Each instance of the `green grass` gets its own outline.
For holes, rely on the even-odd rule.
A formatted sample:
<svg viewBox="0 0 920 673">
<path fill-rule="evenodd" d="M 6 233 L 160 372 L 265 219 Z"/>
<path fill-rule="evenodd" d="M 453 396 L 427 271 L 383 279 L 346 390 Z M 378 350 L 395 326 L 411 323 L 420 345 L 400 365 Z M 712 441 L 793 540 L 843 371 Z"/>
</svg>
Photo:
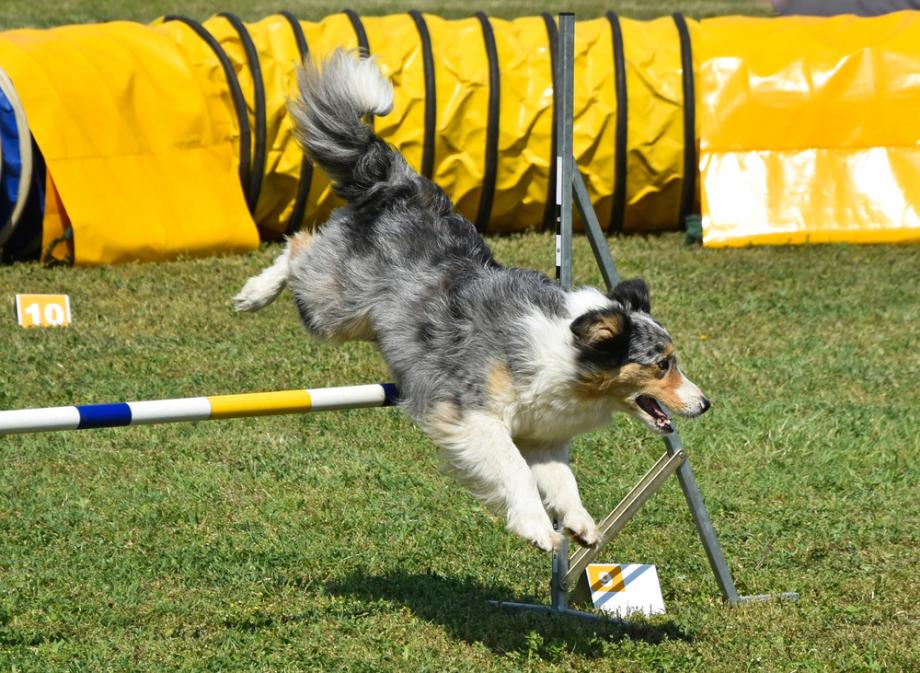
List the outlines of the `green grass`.
<svg viewBox="0 0 920 673">
<path fill-rule="evenodd" d="M 489 608 L 487 599 L 547 599 L 548 559 L 514 537 L 439 471 L 433 445 L 397 411 L 374 410 L 0 438 L 0 670 L 214 670 L 299 671 L 303 670 L 906 671 L 918 664 L 916 554 L 920 359 L 915 344 L 920 308 L 918 247 L 835 246 L 714 251 L 683 247 L 677 235 L 612 240 L 625 275 L 643 274 L 651 284 L 656 312 L 675 335 L 688 370 L 715 402 L 710 415 L 681 427 L 695 470 L 741 592 L 799 591 L 800 602 L 723 607 L 675 481 L 662 489 L 604 556 L 611 560 L 657 563 L 669 614 L 644 623 L 606 630 Z M 277 250 L 266 248 L 248 256 L 96 269 L 50 269 L 24 264 L 0 269 L 3 290 L 70 292 L 76 322 L 68 330 L 20 330 L 9 317 L 0 324 L 0 408 L 185 396 L 379 381 L 388 375 L 376 354 L 365 344 L 332 349 L 308 341 L 287 298 L 255 315 L 234 316 L 227 300 L 248 275 L 268 263 Z M 660 453 L 662 444 L 631 421 L 576 441 L 573 461 L 590 511 L 603 515 Z M 551 238 L 530 235 L 491 241 L 505 262 L 547 269 Z M 599 283 L 584 240 L 576 241 L 578 281 Z"/>
<path fill-rule="evenodd" d="M 678 342 L 688 372 L 714 400 L 713 412 L 680 430 L 741 593 L 800 592 L 800 602 L 723 606 L 676 483 L 667 484 L 604 554 L 609 560 L 657 563 L 668 614 L 611 629 L 494 610 L 487 600 L 547 600 L 548 558 L 515 538 L 439 471 L 433 445 L 396 410 L 374 410 L 0 438 L 0 671 L 701 671 L 908 671 L 920 668 L 917 562 L 920 356 L 915 344 L 920 315 L 920 247 L 831 246 L 713 251 L 684 247 L 677 235 L 611 241 L 625 276 L 643 274 L 651 284 L 655 308 Z M 366 344 L 333 349 L 309 342 L 287 298 L 255 315 L 236 316 L 228 298 L 278 251 L 266 248 L 247 256 L 95 269 L 44 269 L 32 264 L 0 268 L 3 302 L 15 292 L 62 291 L 71 294 L 75 323 L 67 330 L 20 330 L 9 316 L 0 320 L 0 409 L 253 391 L 385 380 L 385 367 Z M 574 464 L 589 510 L 602 516 L 662 451 L 661 443 L 631 421 L 620 420 L 611 430 L 581 438 L 574 445 Z M 254 19 L 280 7 L 266 2 L 81 0 L 58 3 L 8 0 L 0 8 L 0 28 L 119 18 L 146 20 L 176 10 L 201 18 L 223 9 Z M 615 5 L 623 15 L 650 16 L 681 9 L 691 15 L 764 11 L 764 3 L 724 1 L 641 3 L 634 0 Z M 504 262 L 550 270 L 552 240 L 541 234 L 490 241 Z M 418 1 L 414 6 L 454 17 L 479 8 L 501 16 L 561 9 L 557 4 L 486 1 L 473 8 Z M 599 284 L 585 240 L 575 242 L 578 281 Z M 341 6 L 300 0 L 285 4 L 301 16 L 317 18 Z M 403 11 L 407 6 L 390 1 L 350 3 L 364 13 Z M 583 0 L 566 5 L 582 16 L 597 16 L 606 6 Z"/>
</svg>

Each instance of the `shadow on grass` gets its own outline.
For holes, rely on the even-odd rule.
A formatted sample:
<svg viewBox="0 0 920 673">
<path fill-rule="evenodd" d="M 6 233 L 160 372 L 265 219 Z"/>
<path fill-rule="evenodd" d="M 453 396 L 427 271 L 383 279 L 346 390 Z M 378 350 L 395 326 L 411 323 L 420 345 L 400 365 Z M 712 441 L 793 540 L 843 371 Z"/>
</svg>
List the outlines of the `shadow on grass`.
<svg viewBox="0 0 920 673">
<path fill-rule="evenodd" d="M 45 644 L 54 643 L 65 640 L 65 636 L 55 633 L 18 632 L 11 629 L 7 630 L 0 629 L 0 648 L 29 647 L 37 647 Z"/>
<path fill-rule="evenodd" d="M 442 577 L 432 574 L 407 574 L 397 570 L 383 575 L 371 576 L 357 573 L 326 585 L 326 590 L 335 595 L 354 597 L 362 601 L 388 601 L 406 606 L 421 619 L 443 626 L 451 636 L 469 643 L 481 643 L 497 653 L 514 651 L 546 657 L 560 651 L 594 657 L 603 655 L 603 643 L 629 639 L 655 644 L 667 640 L 691 640 L 691 636 L 671 622 L 589 622 L 575 618 L 499 608 L 488 603 L 495 600 L 543 604 L 544 600 L 530 596 L 516 596 L 510 588 L 485 586 L 471 578 Z"/>
</svg>

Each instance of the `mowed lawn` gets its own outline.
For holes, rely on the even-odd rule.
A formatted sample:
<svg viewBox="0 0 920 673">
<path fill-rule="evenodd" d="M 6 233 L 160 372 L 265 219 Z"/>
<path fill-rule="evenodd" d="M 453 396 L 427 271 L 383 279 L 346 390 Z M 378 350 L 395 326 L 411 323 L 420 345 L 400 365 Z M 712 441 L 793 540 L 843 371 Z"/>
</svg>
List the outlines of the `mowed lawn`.
<svg viewBox="0 0 920 673">
<path fill-rule="evenodd" d="M 677 234 L 612 240 L 624 274 L 648 278 L 656 313 L 676 336 L 687 369 L 715 402 L 707 417 L 682 425 L 683 437 L 740 590 L 746 593 L 798 591 L 801 600 L 729 608 L 722 605 L 676 481 L 665 486 L 603 557 L 610 561 L 657 563 L 669 613 L 646 623 L 608 629 L 493 609 L 487 600 L 548 599 L 549 559 L 510 534 L 439 470 L 433 444 L 396 410 L 372 410 L 0 438 L 0 670 L 307 670 L 906 671 L 917 664 L 917 463 L 920 404 L 917 399 L 920 247 L 833 246 L 717 251 L 686 248 Z M 308 342 L 288 297 L 257 314 L 234 315 L 227 300 L 247 277 L 270 261 L 278 249 L 269 247 L 247 256 L 97 269 L 50 269 L 24 264 L 0 269 L 3 291 L 68 291 L 74 304 L 74 327 L 56 331 L 20 330 L 8 315 L 0 324 L 0 408 L 200 395 L 382 381 L 386 369 L 367 344 L 335 349 Z M 662 444 L 634 422 L 620 419 L 612 429 L 576 440 L 573 462 L 589 509 L 598 516 L 610 509 L 662 450 Z M 505 262 L 547 269 L 552 260 L 550 236 L 530 235 L 490 241 Z M 599 283 L 585 240 L 576 244 L 578 281 Z"/>
<path fill-rule="evenodd" d="M 679 234 L 609 240 L 624 276 L 644 276 L 652 287 L 654 311 L 675 337 L 686 370 L 714 401 L 711 413 L 679 428 L 741 593 L 799 592 L 801 600 L 728 607 L 722 603 L 676 480 L 662 488 L 603 556 L 603 560 L 657 564 L 668 614 L 609 627 L 494 609 L 488 600 L 548 601 L 549 558 L 504 531 L 503 525 L 441 472 L 433 444 L 397 410 L 370 410 L 104 430 L 0 437 L 0 671 L 319 671 L 911 671 L 920 667 L 918 598 L 920 394 L 920 246 L 825 246 L 712 251 L 684 245 Z M 228 301 L 248 277 L 272 261 L 279 247 L 269 246 L 246 256 L 93 269 L 45 268 L 31 264 L 0 267 L 0 302 L 19 292 L 68 292 L 75 324 L 67 330 L 21 330 L 8 312 L 0 320 L 0 409 L 230 393 L 385 381 L 387 370 L 370 345 L 330 348 L 308 341 L 288 296 L 258 314 L 236 316 Z M 662 444 L 636 423 L 622 418 L 611 429 L 576 440 L 572 459 L 589 511 L 602 517 L 662 452 Z M 144 20 L 178 10 L 200 18 L 225 8 L 252 19 L 280 8 L 268 3 L 73 1 L 58 4 L 13 0 L 0 6 L 0 28 L 121 17 Z M 552 270 L 553 238 L 533 234 L 489 241 L 503 263 Z M 623 15 L 765 11 L 762 3 L 709 0 L 689 3 L 620 3 Z M 494 0 L 473 8 L 422 1 L 413 5 L 454 17 L 480 8 L 506 16 L 561 9 L 548 3 L 499 3 Z M 600 284 L 586 241 L 576 240 L 576 281 Z M 316 17 L 340 7 L 299 1 L 286 4 L 299 15 Z M 354 2 L 355 10 L 378 13 L 409 8 L 392 2 Z M 598 15 L 598 2 L 575 2 L 579 15 Z"/>
</svg>

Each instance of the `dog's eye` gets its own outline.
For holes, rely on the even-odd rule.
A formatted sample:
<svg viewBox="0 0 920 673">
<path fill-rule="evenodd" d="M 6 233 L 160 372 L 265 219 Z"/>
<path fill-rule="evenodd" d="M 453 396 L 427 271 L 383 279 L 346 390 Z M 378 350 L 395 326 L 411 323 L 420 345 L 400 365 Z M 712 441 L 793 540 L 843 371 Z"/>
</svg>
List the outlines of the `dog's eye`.
<svg viewBox="0 0 920 673">
<path fill-rule="evenodd" d="M 657 363 L 658 368 L 663 372 L 667 372 L 670 367 L 670 360 L 666 358 L 661 360 Z"/>
</svg>

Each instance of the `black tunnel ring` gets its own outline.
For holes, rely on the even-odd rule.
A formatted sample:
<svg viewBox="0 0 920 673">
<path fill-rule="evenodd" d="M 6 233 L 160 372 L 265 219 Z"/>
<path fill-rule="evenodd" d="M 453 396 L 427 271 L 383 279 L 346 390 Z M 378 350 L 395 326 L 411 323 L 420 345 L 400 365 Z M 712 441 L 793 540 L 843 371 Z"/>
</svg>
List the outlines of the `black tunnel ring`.
<svg viewBox="0 0 920 673">
<path fill-rule="evenodd" d="M 622 31 L 619 19 L 615 13 L 608 11 L 606 16 L 611 27 L 616 103 L 615 150 L 614 158 L 615 170 L 613 200 L 608 232 L 622 233 L 625 216 L 625 208 L 627 181 L 628 100 L 623 39 Z"/>
<path fill-rule="evenodd" d="M 258 53 L 249 33 L 242 21 L 236 15 L 226 12 L 222 12 L 218 15 L 226 19 L 238 34 L 245 53 L 253 84 L 254 126 L 255 141 L 247 196 L 250 212 L 255 213 L 260 193 L 264 174 L 266 150 L 266 108 L 264 83 Z"/>
<path fill-rule="evenodd" d="M 695 103 L 694 73 L 691 41 L 688 27 L 684 15 L 675 12 L 672 16 L 678 32 L 681 50 L 684 135 L 684 172 L 680 202 L 679 219 L 678 226 L 682 229 L 686 229 L 686 218 L 691 212 L 693 208 L 696 189 L 697 158 L 696 154 Z"/>
<path fill-rule="evenodd" d="M 302 225 L 312 180 L 313 170 L 313 165 L 310 159 L 304 154 L 302 161 L 294 205 L 285 233 L 292 236 Z M 286 19 L 291 27 L 302 63 L 309 55 L 309 47 L 301 25 L 295 16 L 287 11 L 282 11 L 278 14 Z"/>
<path fill-rule="evenodd" d="M 433 178 L 437 114 L 436 88 L 435 71 L 431 37 L 423 15 L 417 10 L 411 10 L 409 14 L 414 22 L 418 31 L 422 47 L 425 93 L 424 128 L 424 134 L 422 164 L 422 174 L 429 179 Z"/>
<path fill-rule="evenodd" d="M 251 132 L 246 105 L 238 79 L 229 58 L 215 38 L 197 21 L 181 15 L 166 15 L 163 22 L 178 21 L 188 26 L 211 48 L 220 63 L 227 81 L 240 131 L 240 143 L 239 174 L 242 192 L 247 196 L 247 204 L 250 214 L 254 214 L 254 206 L 249 202 L 248 189 L 251 179 Z"/>
<path fill-rule="evenodd" d="M 485 49 L 489 65 L 489 92 L 484 177 L 478 212 L 476 219 L 476 229 L 484 232 L 490 221 L 496 185 L 498 154 L 498 141 L 500 117 L 500 74 L 497 50 L 493 28 L 487 15 L 478 11 L 475 16 L 481 24 Z"/>
</svg>

